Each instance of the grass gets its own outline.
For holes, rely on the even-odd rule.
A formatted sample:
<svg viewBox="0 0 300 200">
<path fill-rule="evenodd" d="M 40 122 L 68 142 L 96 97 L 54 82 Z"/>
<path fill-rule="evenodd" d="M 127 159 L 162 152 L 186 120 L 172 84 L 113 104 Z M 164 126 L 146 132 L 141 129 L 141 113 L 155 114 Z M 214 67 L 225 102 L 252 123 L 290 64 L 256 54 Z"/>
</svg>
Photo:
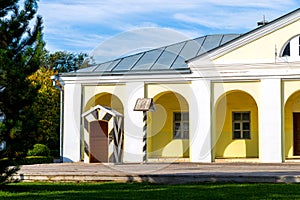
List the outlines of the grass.
<svg viewBox="0 0 300 200">
<path fill-rule="evenodd" d="M 117 183 L 113 182 L 103 183 L 48 183 L 37 182 L 33 183 L 13 183 L 0 187 L 0 199 L 84 199 L 166 199 L 191 199 L 240 199 L 300 199 L 300 184 L 245 184 L 223 183 L 206 183 L 196 184 L 174 185 L 166 185 L 143 183 Z"/>
</svg>

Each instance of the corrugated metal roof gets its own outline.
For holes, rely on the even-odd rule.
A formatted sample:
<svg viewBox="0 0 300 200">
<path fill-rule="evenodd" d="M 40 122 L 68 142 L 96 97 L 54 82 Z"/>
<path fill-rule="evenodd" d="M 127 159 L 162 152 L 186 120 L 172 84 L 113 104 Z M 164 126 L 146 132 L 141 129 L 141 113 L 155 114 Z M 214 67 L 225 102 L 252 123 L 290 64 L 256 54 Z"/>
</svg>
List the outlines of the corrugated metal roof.
<svg viewBox="0 0 300 200">
<path fill-rule="evenodd" d="M 239 34 L 224 34 L 222 35 L 210 35 L 197 38 L 181 42 L 167 46 L 139 53 L 110 61 L 99 64 L 89 66 L 89 67 L 77 70 L 75 73 L 102 73 L 107 75 L 114 74 L 124 74 L 141 72 L 146 73 L 152 72 L 156 73 L 161 71 L 162 72 L 168 71 L 185 72 L 191 72 L 187 65 L 185 61 L 195 57 L 201 55 L 226 43 L 240 36 Z"/>
</svg>

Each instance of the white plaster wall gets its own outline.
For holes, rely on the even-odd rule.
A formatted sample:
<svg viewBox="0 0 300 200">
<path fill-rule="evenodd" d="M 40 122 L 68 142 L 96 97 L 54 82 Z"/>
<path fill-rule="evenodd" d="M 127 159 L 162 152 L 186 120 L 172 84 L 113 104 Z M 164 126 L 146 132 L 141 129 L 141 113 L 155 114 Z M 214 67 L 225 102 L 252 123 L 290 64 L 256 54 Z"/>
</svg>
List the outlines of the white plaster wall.
<svg viewBox="0 0 300 200">
<path fill-rule="evenodd" d="M 145 89 L 144 86 L 144 82 L 127 82 L 126 85 L 126 99 L 124 103 L 124 132 L 125 130 L 124 139 L 124 153 L 123 162 L 143 162 L 143 113 L 140 111 L 133 111 L 135 105 L 138 98 L 144 98 L 144 93 Z"/>
<path fill-rule="evenodd" d="M 191 85 L 191 90 L 192 92 L 189 98 L 190 120 L 190 162 L 212 162 L 212 144 L 211 137 L 212 139 L 211 132 L 211 84 L 209 80 L 200 80 L 196 81 L 193 81 Z"/>
<path fill-rule="evenodd" d="M 81 140 L 80 131 L 81 109 L 81 84 L 66 84 L 64 87 L 64 115 L 63 148 L 63 162 L 77 162 L 81 160 L 81 155 L 80 157 L 81 150 L 81 146 L 80 142 Z"/>
<path fill-rule="evenodd" d="M 279 163 L 283 161 L 282 142 L 282 105 L 281 98 L 282 100 L 281 89 L 281 79 L 261 79 L 261 98 L 260 103 L 261 105 L 259 109 L 259 140 L 260 158 L 262 162 L 271 163 Z"/>
</svg>

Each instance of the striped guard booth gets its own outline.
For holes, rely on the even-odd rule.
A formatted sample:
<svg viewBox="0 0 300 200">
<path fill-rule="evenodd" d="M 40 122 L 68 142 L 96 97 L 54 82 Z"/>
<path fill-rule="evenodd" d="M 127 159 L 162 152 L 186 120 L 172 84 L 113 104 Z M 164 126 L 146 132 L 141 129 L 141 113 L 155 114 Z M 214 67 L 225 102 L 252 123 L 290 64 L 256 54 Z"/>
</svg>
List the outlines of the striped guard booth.
<svg viewBox="0 0 300 200">
<path fill-rule="evenodd" d="M 123 147 L 124 134 L 123 123 L 123 115 L 116 111 L 111 108 L 105 106 L 97 105 L 86 112 L 82 114 L 84 129 L 84 163 L 90 163 L 90 126 L 91 122 L 98 121 L 103 121 L 107 122 L 108 135 L 107 140 L 108 140 L 107 159 L 107 163 L 122 163 Z"/>
</svg>

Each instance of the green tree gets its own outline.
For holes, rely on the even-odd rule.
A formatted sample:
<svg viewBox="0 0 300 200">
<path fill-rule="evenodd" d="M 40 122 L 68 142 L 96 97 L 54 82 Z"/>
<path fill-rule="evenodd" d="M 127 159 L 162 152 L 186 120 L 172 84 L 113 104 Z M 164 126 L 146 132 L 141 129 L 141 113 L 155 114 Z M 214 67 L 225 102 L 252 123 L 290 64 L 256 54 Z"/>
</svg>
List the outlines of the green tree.
<svg viewBox="0 0 300 200">
<path fill-rule="evenodd" d="M 35 127 L 36 120 L 32 113 L 32 103 L 36 96 L 37 88 L 33 87 L 28 77 L 36 71 L 40 65 L 40 58 L 43 53 L 44 44 L 42 38 L 42 18 L 36 15 L 38 7 L 37 0 L 24 0 L 22 6 L 19 0 L 1 0 L 0 9 L 0 87 L 2 88 L 0 94 L 0 109 L 5 115 L 5 119 L 0 126 L 0 141 L 6 141 L 6 149 L 0 152 L 0 159 L 6 156 L 9 160 L 18 159 L 26 155 L 27 150 L 31 147 L 31 143 L 34 139 Z M 1 163 L 0 168 L 0 183 L 5 181 L 13 171 L 5 165 Z M 16 170 L 17 168 L 11 169 Z"/>
<path fill-rule="evenodd" d="M 82 53 L 78 54 L 66 52 L 60 52 L 62 51 L 51 53 L 45 50 L 42 60 L 41 66 L 39 70 L 29 77 L 32 85 L 36 88 L 38 88 L 38 94 L 33 103 L 33 107 L 32 111 L 37 120 L 36 124 L 35 143 L 39 143 L 47 145 L 53 152 L 59 152 L 59 139 L 60 105 L 60 91 L 53 87 L 53 83 L 50 77 L 61 72 L 67 72 L 72 71 L 81 67 L 85 62 L 86 54 Z"/>
<path fill-rule="evenodd" d="M 38 89 L 38 93 L 33 103 L 33 109 L 32 107 L 33 115 L 37 118 L 35 138 L 35 143 L 39 143 L 47 145 L 51 150 L 59 150 L 59 124 L 60 110 L 59 112 L 60 107 L 59 102 L 60 104 L 60 97 L 59 90 L 53 87 L 52 80 L 49 78 L 54 75 L 55 71 L 46 67 L 42 66 L 39 70 L 29 77 L 33 86 Z"/>
<path fill-rule="evenodd" d="M 60 73 L 75 71 L 83 67 L 88 65 L 87 60 L 84 60 L 87 58 L 87 54 L 85 53 L 79 53 L 79 54 L 63 51 L 58 51 L 49 55 L 46 64 L 46 66 L 51 69 Z"/>
</svg>

